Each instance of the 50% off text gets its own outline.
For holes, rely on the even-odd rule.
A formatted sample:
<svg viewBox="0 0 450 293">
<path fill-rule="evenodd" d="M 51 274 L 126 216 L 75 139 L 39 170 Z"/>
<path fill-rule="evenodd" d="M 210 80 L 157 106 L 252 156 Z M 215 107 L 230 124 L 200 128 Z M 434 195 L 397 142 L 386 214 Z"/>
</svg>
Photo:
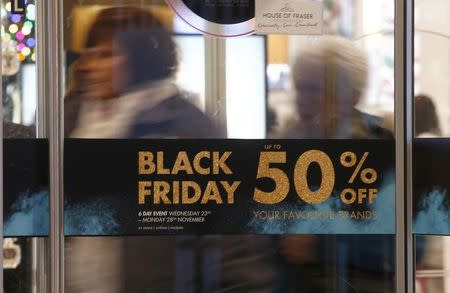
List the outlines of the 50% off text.
<svg viewBox="0 0 450 293">
<path fill-rule="evenodd" d="M 298 158 L 295 164 L 293 178 L 293 183 L 296 193 L 300 199 L 309 204 L 320 204 L 326 201 L 330 197 L 334 190 L 336 177 L 336 170 L 332 160 L 328 154 L 320 150 L 310 150 L 301 154 Z M 340 192 L 340 199 L 342 203 L 347 205 L 356 204 L 373 204 L 376 199 L 377 193 L 377 188 L 373 188 L 377 182 L 378 175 L 375 169 L 364 166 L 370 154 L 369 152 L 364 152 L 359 158 L 355 152 L 347 151 L 340 154 L 339 159 L 339 167 L 349 168 L 353 168 L 352 174 L 347 181 L 348 186 Z M 257 173 L 257 179 L 269 178 L 275 182 L 275 187 L 272 191 L 268 192 L 255 188 L 253 199 L 257 202 L 264 204 L 276 204 L 282 202 L 288 196 L 290 189 L 290 180 L 285 171 L 278 167 L 273 166 L 273 164 L 285 164 L 287 161 L 287 153 L 284 151 L 262 151 L 260 155 Z M 317 164 L 321 172 L 321 182 L 320 187 L 314 190 L 308 185 L 308 172 L 312 164 Z M 357 188 L 353 187 L 357 178 L 366 186 L 363 188 Z M 281 150 L 281 145 L 266 145 L 265 149 Z"/>
</svg>

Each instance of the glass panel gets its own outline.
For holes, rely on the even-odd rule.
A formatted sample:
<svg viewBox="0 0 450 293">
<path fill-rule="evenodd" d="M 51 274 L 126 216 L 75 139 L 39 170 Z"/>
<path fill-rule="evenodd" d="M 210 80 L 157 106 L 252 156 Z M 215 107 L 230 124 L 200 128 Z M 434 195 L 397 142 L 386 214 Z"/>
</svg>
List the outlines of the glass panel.
<svg viewBox="0 0 450 293">
<path fill-rule="evenodd" d="M 393 140 L 394 84 L 394 0 L 325 1 L 325 36 L 272 35 L 222 39 L 200 34 L 179 19 L 164 1 L 89 1 L 64 1 L 64 38 L 66 58 L 65 138 L 115 139 L 152 138 L 221 138 L 360 139 Z M 395 292 L 395 238 L 391 230 L 384 234 L 364 235 L 250 235 L 83 237 L 65 237 L 66 292 L 146 292 L 207 292 L 222 291 L 247 292 Z M 109 215 L 104 205 L 94 205 L 90 218 L 95 225 L 76 222 L 77 227 L 102 227 Z M 394 204 L 389 204 L 386 222 L 394 221 Z M 78 213 L 66 208 L 66 233 L 72 228 L 67 218 Z M 394 201 L 394 185 L 391 181 L 388 197 Z M 164 32 L 155 19 L 168 27 L 170 33 Z M 173 55 L 173 42 L 177 45 L 177 64 Z M 96 208 L 102 210 L 104 217 L 96 217 Z M 327 226 L 317 233 L 327 234 Z M 67 139 L 66 150 L 74 140 Z M 172 106 L 162 106 L 170 100 Z M 188 109 L 192 115 L 183 116 Z"/>
<path fill-rule="evenodd" d="M 416 95 L 415 115 L 416 119 L 415 124 L 417 137 L 448 137 L 450 133 L 450 121 L 449 102 L 450 90 L 447 84 L 449 79 L 450 71 L 450 35 L 449 12 L 450 10 L 448 1 L 441 0 L 431 3 L 420 0 L 415 0 L 415 62 L 414 66 L 415 72 L 415 97 Z M 433 11 L 433 17 L 430 17 L 429 11 Z"/>
<path fill-rule="evenodd" d="M 36 6 L 34 0 L 25 0 L 24 13 L 12 13 L 12 1 L 4 0 L 1 5 L 2 72 L 3 104 L 3 140 L 4 200 L 2 207 L 4 211 L 4 233 L 3 248 L 4 288 L 5 292 L 33 292 L 37 289 L 45 288 L 45 268 L 47 260 L 45 250 L 49 224 L 48 203 L 48 145 L 46 139 L 38 138 L 36 126 L 39 114 L 37 110 L 39 104 L 37 91 L 36 48 L 37 44 L 36 29 Z"/>
<path fill-rule="evenodd" d="M 416 292 L 420 293 L 423 292 L 450 292 L 450 255 L 448 250 L 450 237 L 426 235 L 415 235 L 416 253 Z"/>
<path fill-rule="evenodd" d="M 431 2 L 420 0 L 415 0 L 415 62 L 414 66 L 415 88 L 414 112 L 415 116 L 414 167 L 414 232 L 421 235 L 415 235 L 416 267 L 416 292 L 450 292 L 449 256 L 450 250 L 449 241 L 450 229 L 450 211 L 448 191 L 448 159 L 450 148 L 450 115 L 449 106 L 450 89 L 449 85 L 450 75 L 450 1 L 440 0 Z"/>
<path fill-rule="evenodd" d="M 394 1 L 327 1 L 325 7 L 325 33 L 343 37 L 339 42 L 349 40 L 363 51 L 369 64 L 366 69 L 356 66 L 358 57 L 346 50 L 338 57 L 344 59 L 352 55 L 354 59 L 349 61 L 349 66 L 341 71 L 354 70 L 352 74 L 361 76 L 368 74 L 360 80 L 363 84 L 353 81 L 352 85 L 357 91 L 359 86 L 362 91 L 355 95 L 341 88 L 331 88 L 332 95 L 347 94 L 346 99 L 351 96 L 357 99 L 355 107 L 344 100 L 333 101 L 326 93 L 320 93 L 316 87 L 330 89 L 322 76 L 323 72 L 316 70 L 321 58 L 327 58 L 326 54 L 320 55 L 320 48 L 321 37 L 289 36 L 272 35 L 268 36 L 269 62 L 267 70 L 269 89 L 268 96 L 269 114 L 276 117 L 275 123 L 271 123 L 270 129 L 273 134 L 281 132 L 283 136 L 291 138 L 372 138 L 379 139 L 392 137 L 394 104 Z M 298 235 L 281 237 L 281 252 L 287 264 L 287 282 L 290 292 L 395 292 L 394 280 L 395 276 L 395 237 L 390 235 Z M 327 104 L 335 103 L 344 109 L 355 109 L 350 124 L 343 116 L 339 117 L 330 125 L 325 124 L 332 111 L 321 116 L 316 114 L 321 105 L 314 101 L 319 97 L 325 98 Z M 358 125 L 366 115 L 374 121 L 374 128 L 358 133 Z M 315 250 L 310 249 L 312 245 L 319 245 Z"/>
<path fill-rule="evenodd" d="M 36 133 L 35 127 L 37 98 L 36 57 L 36 44 L 35 21 L 36 11 L 34 1 L 27 1 L 26 13 L 22 14 L 15 14 L 11 12 L 11 1 L 2 1 L 1 15 L 2 23 L 1 33 L 2 37 L 3 75 L 3 100 L 4 138 L 34 138 Z"/>
</svg>

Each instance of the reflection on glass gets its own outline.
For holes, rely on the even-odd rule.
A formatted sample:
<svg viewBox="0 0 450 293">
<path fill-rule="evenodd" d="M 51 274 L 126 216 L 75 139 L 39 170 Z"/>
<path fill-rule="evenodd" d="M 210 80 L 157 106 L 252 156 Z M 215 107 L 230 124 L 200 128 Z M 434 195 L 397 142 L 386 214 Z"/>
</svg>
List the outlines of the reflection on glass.
<svg viewBox="0 0 450 293">
<path fill-rule="evenodd" d="M 178 59 L 176 45 L 170 34 L 156 16 L 145 10 L 131 7 L 121 8 L 107 8 L 98 13 L 87 34 L 86 47 L 72 66 L 72 73 L 69 77 L 70 89 L 65 101 L 66 115 L 66 136 L 82 138 L 168 137 L 175 138 L 189 137 L 204 138 L 218 136 L 207 117 L 190 101 L 189 95 L 181 92 L 175 82 L 175 77 L 178 67 Z"/>
<path fill-rule="evenodd" d="M 414 103 L 415 123 L 415 136 L 419 138 L 450 137 L 450 89 L 449 85 L 450 72 L 450 2 L 443 0 L 432 1 L 416 0 L 414 4 L 415 8 L 415 38 L 414 89 L 415 99 Z M 415 240 L 416 263 L 415 272 L 416 279 L 415 288 L 417 293 L 432 292 L 450 292 L 450 246 L 449 237 L 425 235 L 416 235 Z M 445 219 L 437 217 L 437 210 L 432 212 L 428 217 L 439 219 L 439 226 L 445 223 Z M 446 213 L 445 209 L 441 207 L 448 198 L 447 193 L 445 193 L 439 206 L 439 212 Z M 413 205 L 422 206 L 426 199 L 417 200 Z M 426 233 L 432 226 L 425 226 L 422 232 Z M 414 172 L 421 172 L 419 168 Z M 422 173 L 417 173 L 420 178 Z M 438 228 L 436 232 L 442 232 Z M 424 179 L 428 177 L 424 174 Z"/>
<path fill-rule="evenodd" d="M 3 1 L 1 8 L 1 19 L 2 63 L 3 103 L 4 138 L 33 138 L 35 135 L 35 114 L 37 101 L 36 90 L 36 73 L 35 68 L 36 54 L 35 17 L 35 8 L 34 1 L 28 1 L 26 6 L 24 15 L 15 14 L 11 13 L 11 1 Z"/>
<path fill-rule="evenodd" d="M 304 40 L 294 60 L 294 64 L 290 70 L 295 94 L 293 100 L 297 113 L 296 119 L 287 123 L 282 131 L 282 137 L 295 138 L 349 139 L 353 138 L 366 139 L 388 139 L 393 137 L 391 130 L 385 128 L 381 118 L 365 113 L 356 107 L 366 90 L 369 68 L 367 55 L 362 49 L 346 38 L 334 36 L 324 36 L 314 40 Z M 297 235 L 282 237 L 279 242 L 281 256 L 287 264 L 287 271 L 295 277 L 288 280 L 288 287 L 296 292 L 304 289 L 308 292 L 339 292 L 348 290 L 361 291 L 368 290 L 367 283 L 374 292 L 389 292 L 393 290 L 394 262 L 394 237 L 385 235 L 311 236 Z"/>
<path fill-rule="evenodd" d="M 415 235 L 416 255 L 416 264 L 415 268 L 416 272 L 415 292 L 419 293 L 432 292 L 439 292 L 446 293 L 450 292 L 450 253 L 448 249 L 450 246 L 450 237 L 441 236 Z"/>
<path fill-rule="evenodd" d="M 203 111 L 205 111 L 205 66 L 204 61 L 205 49 L 204 38 L 200 35 L 186 35 L 178 34 L 173 36 L 177 47 L 178 59 L 179 59 L 178 68 L 176 75 L 176 83 L 186 94 L 186 98 Z M 194 54 L 191 52 L 197 52 Z"/>
<path fill-rule="evenodd" d="M 437 111 L 435 105 L 433 101 L 429 96 L 423 95 L 416 95 L 414 102 L 415 119 L 414 128 L 416 137 L 436 137 L 441 136 L 442 133 L 439 120 L 437 115 Z"/>
<path fill-rule="evenodd" d="M 225 72 L 223 96 L 215 97 L 214 101 L 225 101 L 228 137 L 251 138 L 275 137 L 288 138 L 392 138 L 393 86 L 393 29 L 393 1 L 341 1 L 326 2 L 326 32 L 332 36 L 255 36 L 225 41 L 225 62 L 215 69 Z M 394 237 L 385 235 L 319 236 L 306 235 L 288 236 L 217 235 L 213 236 L 72 238 L 66 239 L 66 292 L 154 292 L 210 292 L 219 291 L 244 292 L 394 292 Z M 207 60 L 205 56 L 205 36 L 195 35 L 170 37 L 179 23 L 165 4 L 142 5 L 137 8 L 94 6 L 95 0 L 83 5 L 65 4 L 65 18 L 69 24 L 65 29 L 68 91 L 65 100 L 66 137 L 89 138 L 175 138 L 224 137 L 216 128 L 215 113 L 207 113 L 205 105 L 209 97 L 205 90 Z M 381 32 L 381 36 L 370 36 Z"/>
<path fill-rule="evenodd" d="M 265 39 L 261 36 L 252 36 L 244 38 L 234 38 L 226 40 L 226 97 L 227 119 L 227 138 L 260 139 L 266 137 L 266 93 L 265 56 L 266 52 L 265 43 Z"/>
<path fill-rule="evenodd" d="M 66 117 L 66 136 L 78 138 L 207 138 L 220 137 L 220 133 L 206 115 L 194 105 L 192 99 L 175 84 L 178 65 L 178 53 L 175 42 L 170 33 L 156 15 L 147 10 L 134 7 L 112 7 L 99 11 L 88 31 L 84 49 L 80 51 L 80 58 L 74 61 L 69 75 L 70 89 L 65 101 Z M 190 241 L 175 237 L 116 238 L 74 238 L 66 240 L 66 287 L 68 292 L 138 292 L 142 291 L 171 292 L 180 290 L 188 284 L 193 284 L 193 275 L 188 274 L 190 265 L 195 263 L 190 257 L 190 251 L 204 241 L 197 238 Z M 147 270 L 149 262 L 159 264 Z M 179 272 L 178 261 L 183 268 L 184 273 Z M 186 246 L 187 253 L 183 253 L 182 246 Z M 214 246 L 210 255 L 214 256 Z M 177 80 L 184 80 L 179 75 Z M 218 258 L 207 258 L 210 261 Z M 194 286 L 202 286 L 197 282 Z M 182 37 L 177 40 L 182 43 Z M 183 58 L 190 58 L 187 54 Z"/>
<path fill-rule="evenodd" d="M 366 87 L 368 72 L 368 63 L 364 52 L 347 39 L 339 37 L 324 36 L 321 40 L 306 43 L 300 51 L 292 69 L 292 76 L 295 89 L 295 102 L 298 113 L 298 121 L 288 129 L 288 137 L 303 138 L 392 138 L 392 133 L 383 129 L 380 121 L 376 117 L 362 112 L 355 107 L 360 101 Z"/>
<path fill-rule="evenodd" d="M 25 13 L 22 15 L 11 13 L 12 0 L 3 0 L 1 4 L 0 12 L 1 18 L 2 71 L 3 139 L 31 139 L 36 138 L 37 81 L 36 70 L 36 9 L 34 0 L 25 1 Z M 34 165 L 29 161 L 27 165 L 22 162 L 8 160 L 4 157 L 4 170 L 5 178 L 15 181 L 5 180 L 4 193 L 4 201 L 1 206 L 4 210 L 4 235 L 35 235 L 39 228 L 35 229 L 34 223 L 39 223 L 48 226 L 45 222 L 48 211 L 45 207 L 45 201 L 48 195 L 45 191 L 40 195 L 34 192 L 36 186 L 31 186 L 34 178 L 39 176 L 34 172 L 39 173 L 46 169 L 33 170 Z M 38 243 L 43 243 L 43 238 L 19 237 L 3 238 L 3 250 L 4 288 L 5 292 L 32 292 L 32 288 L 36 286 L 37 267 L 44 263 L 37 261 L 38 257 L 36 250 Z M 29 204 L 35 198 L 41 196 L 41 206 L 23 205 L 25 198 L 29 199 Z M 30 155 L 34 161 L 37 157 L 29 153 L 23 156 Z M 39 259 L 45 262 L 45 254 Z M 20 142 L 23 147 L 28 142 Z M 23 179 L 24 173 L 29 181 Z M 4 151 L 6 141 L 3 141 Z"/>
<path fill-rule="evenodd" d="M 423 107 L 423 96 L 428 97 L 435 106 L 439 126 L 440 130 L 439 133 L 430 133 L 421 136 L 424 137 L 437 136 L 448 137 L 450 134 L 450 89 L 448 86 L 448 81 L 450 77 L 450 16 L 449 18 L 450 5 L 448 1 L 442 0 L 437 0 L 432 3 L 422 0 L 415 0 L 415 62 L 414 66 L 415 84 L 414 92 L 416 97 L 416 111 L 422 111 Z M 416 128 L 418 123 L 435 123 L 432 121 L 423 121 L 423 117 L 416 115 Z M 417 105 L 417 96 L 422 97 L 419 101 L 421 103 Z M 434 119 L 431 115 L 428 119 Z"/>
</svg>

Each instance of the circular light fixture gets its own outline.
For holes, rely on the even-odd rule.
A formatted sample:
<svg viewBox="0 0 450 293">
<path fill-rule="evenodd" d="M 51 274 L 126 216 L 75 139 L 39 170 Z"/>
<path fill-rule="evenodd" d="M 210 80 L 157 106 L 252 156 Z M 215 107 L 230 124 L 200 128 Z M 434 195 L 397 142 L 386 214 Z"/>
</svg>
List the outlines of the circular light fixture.
<svg viewBox="0 0 450 293">
<path fill-rule="evenodd" d="M 193 0 L 166 0 L 168 4 L 181 19 L 197 30 L 206 34 L 221 37 L 233 37 L 246 35 L 254 33 L 255 27 L 255 0 L 228 1 L 218 0 L 207 0 L 203 1 Z"/>
</svg>

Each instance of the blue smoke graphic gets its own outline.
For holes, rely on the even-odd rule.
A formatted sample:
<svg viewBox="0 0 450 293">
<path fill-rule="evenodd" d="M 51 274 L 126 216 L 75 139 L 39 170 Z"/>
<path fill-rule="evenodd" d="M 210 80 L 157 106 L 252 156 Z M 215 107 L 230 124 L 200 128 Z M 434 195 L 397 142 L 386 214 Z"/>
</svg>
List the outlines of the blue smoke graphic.
<svg viewBox="0 0 450 293">
<path fill-rule="evenodd" d="M 5 237 L 24 236 L 48 236 L 49 232 L 49 195 L 48 191 L 41 191 L 41 192 L 30 194 L 25 193 L 21 194 L 11 207 L 13 212 L 4 222 L 4 233 Z"/>
<path fill-rule="evenodd" d="M 435 188 L 422 199 L 419 206 L 419 210 L 414 220 L 413 227 L 413 232 L 419 234 L 443 234 L 450 235 L 450 206 L 445 201 L 448 196 L 446 190 L 441 188 Z"/>
<path fill-rule="evenodd" d="M 348 218 L 343 218 L 337 215 L 332 219 L 326 217 L 313 220 L 251 220 L 248 226 L 250 232 L 270 234 L 295 233 L 366 234 L 395 234 L 395 178 L 394 173 L 390 172 L 379 189 L 375 203 L 371 206 L 371 210 L 377 213 L 376 219 L 364 220 L 355 220 Z M 65 212 L 65 235 L 109 235 L 119 233 L 119 224 L 116 218 L 112 204 L 106 197 L 83 204 L 66 205 Z M 49 231 L 49 212 L 48 191 L 21 195 L 13 205 L 13 213 L 5 220 L 4 227 L 5 236 L 47 236 Z M 450 211 L 442 207 L 446 193 L 435 190 L 426 199 L 423 204 L 424 208 L 418 215 L 414 227 L 416 233 L 450 233 Z M 298 206 L 288 205 L 277 205 L 269 210 L 282 212 L 287 211 L 326 212 L 344 210 L 345 207 L 335 193 L 328 201 L 319 205 Z"/>
<path fill-rule="evenodd" d="M 13 213 L 4 221 L 4 233 L 5 237 L 27 236 L 49 236 L 49 195 L 48 190 L 36 193 L 28 194 L 21 194 L 12 206 Z M 71 205 L 66 205 L 65 209 L 64 226 L 66 236 L 77 235 L 84 235 L 88 236 L 101 235 L 109 235 L 117 233 L 119 225 L 115 217 L 113 207 L 107 199 L 100 199 L 87 203 Z"/>
<path fill-rule="evenodd" d="M 349 218 L 339 217 L 338 211 L 347 209 L 342 203 L 336 190 L 332 196 L 323 204 L 302 206 L 300 204 L 296 206 L 286 204 L 268 208 L 259 208 L 262 210 L 279 211 L 281 215 L 285 212 L 297 211 L 301 211 L 313 213 L 320 213 L 324 214 L 334 212 L 335 214 L 333 218 L 327 217 L 321 217 L 317 219 L 297 219 L 299 220 L 270 219 L 262 220 L 253 218 L 248 224 L 249 230 L 256 233 L 275 234 L 291 233 L 308 234 L 395 234 L 395 172 L 388 172 L 382 185 L 378 190 L 377 197 L 374 203 L 370 206 L 370 210 L 377 213 L 376 219 L 356 220 Z"/>
<path fill-rule="evenodd" d="M 64 218 L 65 236 L 77 235 L 90 236 L 101 235 L 112 235 L 118 233 L 119 224 L 115 218 L 113 208 L 109 201 L 105 199 L 99 199 L 89 203 L 78 204 L 67 206 L 65 209 Z"/>
</svg>

